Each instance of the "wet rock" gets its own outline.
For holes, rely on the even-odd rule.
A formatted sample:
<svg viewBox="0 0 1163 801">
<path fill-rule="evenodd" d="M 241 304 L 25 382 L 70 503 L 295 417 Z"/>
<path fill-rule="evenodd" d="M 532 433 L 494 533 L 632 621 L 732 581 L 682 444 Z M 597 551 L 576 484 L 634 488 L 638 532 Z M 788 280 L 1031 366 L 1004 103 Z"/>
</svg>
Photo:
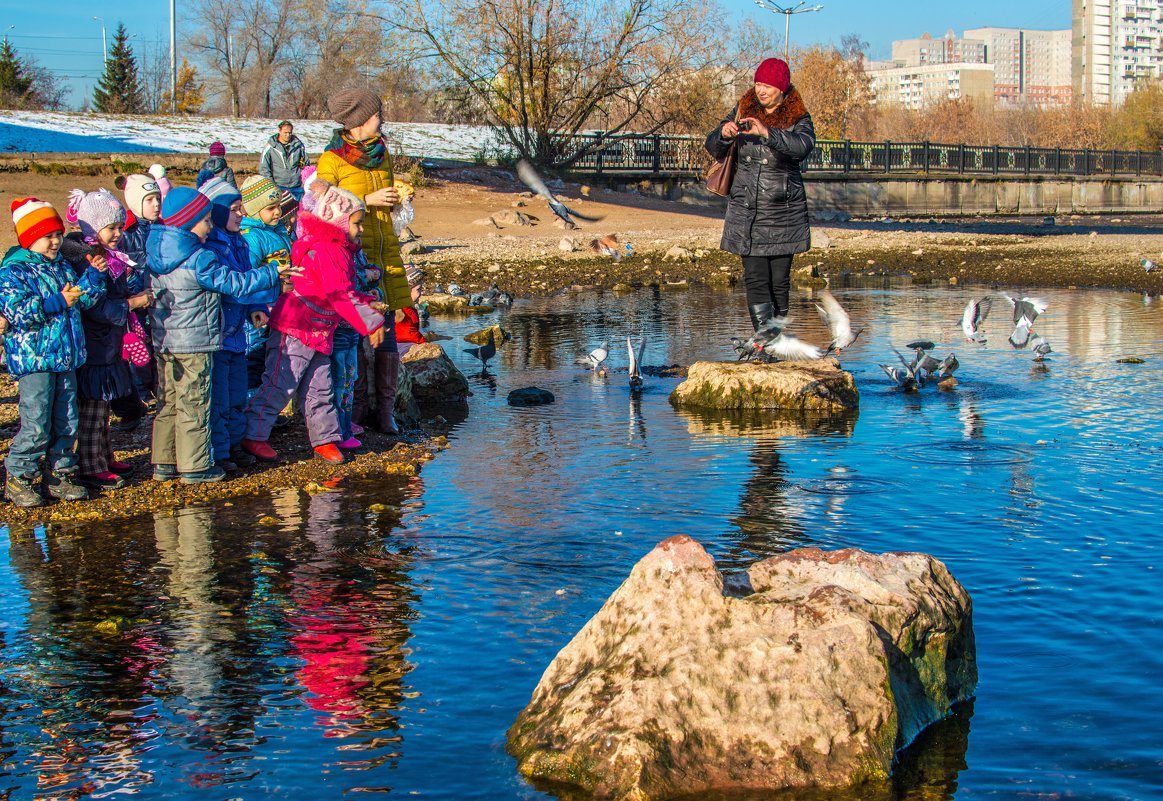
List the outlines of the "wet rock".
<svg viewBox="0 0 1163 801">
<path fill-rule="evenodd" d="M 1125 364 L 1144 364 L 1145 362 L 1142 358 L 1136 357 L 1124 357 L 1116 360 L 1116 363 Z"/>
<path fill-rule="evenodd" d="M 527 387 L 514 390 L 508 394 L 507 399 L 509 405 L 518 407 L 544 405 L 555 402 L 555 396 L 547 390 L 536 387 Z"/>
<path fill-rule="evenodd" d="M 408 371 L 411 381 L 411 394 L 419 406 L 462 402 L 471 394 L 465 377 L 447 355 L 442 347 L 435 343 L 422 343 L 412 347 L 401 359 L 403 370 Z"/>
<path fill-rule="evenodd" d="M 410 427 L 419 425 L 423 417 L 415 397 L 414 380 L 412 373 L 402 368 L 399 373 L 394 409 L 394 416 L 399 424 Z"/>
<path fill-rule="evenodd" d="M 758 364 L 731 362 L 697 362 L 689 367 L 687 379 L 673 391 L 669 399 L 673 406 L 728 410 L 741 409 L 776 409 L 831 412 L 858 408 L 859 396 L 852 374 L 841 369 L 838 361 L 834 357 L 811 361 Z"/>
<path fill-rule="evenodd" d="M 791 282 L 799 286 L 814 288 L 823 288 L 827 286 L 827 280 L 821 276 L 816 265 L 809 265 L 792 269 Z"/>
<path fill-rule="evenodd" d="M 502 328 L 498 323 L 471 333 L 464 336 L 464 341 L 470 344 L 481 346 L 486 345 L 490 332 L 493 336 L 495 344 L 499 349 L 513 338 L 511 333 Z"/>
<path fill-rule="evenodd" d="M 889 775 L 895 754 L 930 724 L 950 714 L 952 704 L 972 696 L 977 680 L 971 599 L 940 561 L 920 553 L 871 554 L 854 549 L 827 552 L 814 548 L 798 549 L 754 564 L 727 595 L 721 575 L 705 549 L 685 535 L 664 540 L 634 567 L 629 577 L 554 659 L 508 733 L 508 747 L 526 778 L 574 785 L 599 798 L 641 801 L 724 791 L 771 791 L 802 788 L 844 788 Z"/>
<path fill-rule="evenodd" d="M 469 298 L 465 296 L 456 296 L 445 294 L 423 295 L 422 302 L 427 304 L 427 310 L 431 314 L 468 313 Z"/>
</svg>

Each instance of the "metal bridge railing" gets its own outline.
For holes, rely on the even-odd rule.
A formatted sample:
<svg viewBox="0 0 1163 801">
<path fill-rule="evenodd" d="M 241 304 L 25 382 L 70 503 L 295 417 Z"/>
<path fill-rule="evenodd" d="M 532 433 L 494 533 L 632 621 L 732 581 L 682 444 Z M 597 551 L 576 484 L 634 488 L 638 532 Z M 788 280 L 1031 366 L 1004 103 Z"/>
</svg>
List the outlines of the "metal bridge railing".
<svg viewBox="0 0 1163 801">
<path fill-rule="evenodd" d="M 1163 176 L 1163 152 L 1018 147 L 922 142 L 871 142 L 819 140 L 803 166 L 805 170 L 862 174 L 1049 175 L 1073 176 Z M 656 134 L 650 135 L 592 133 L 566 137 L 562 145 L 566 158 L 582 150 L 589 150 L 571 166 L 571 172 L 597 174 L 653 174 L 677 176 L 702 175 L 711 161 L 700 137 Z"/>
</svg>

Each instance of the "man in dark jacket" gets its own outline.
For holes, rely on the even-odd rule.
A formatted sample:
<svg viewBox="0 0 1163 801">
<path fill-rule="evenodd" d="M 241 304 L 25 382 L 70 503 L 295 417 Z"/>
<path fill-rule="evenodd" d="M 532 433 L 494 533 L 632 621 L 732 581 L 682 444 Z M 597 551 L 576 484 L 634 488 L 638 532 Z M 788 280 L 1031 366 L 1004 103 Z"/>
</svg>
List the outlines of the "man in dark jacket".
<svg viewBox="0 0 1163 801">
<path fill-rule="evenodd" d="M 788 65 L 780 59 L 770 58 L 762 62 L 755 74 L 755 87 L 747 92 L 728 116 L 707 136 L 706 149 L 716 159 L 724 158 L 735 139 L 737 165 L 730 192 L 720 249 L 741 256 L 750 318 L 756 331 L 770 320 L 788 313 L 792 256 L 810 249 L 810 230 L 806 197 L 800 166 L 816 145 L 813 122 L 797 90 L 791 85 Z"/>
<path fill-rule="evenodd" d="M 273 182 L 279 187 L 291 192 L 298 200 L 303 194 L 301 183 L 301 169 L 309 164 L 303 143 L 293 132 L 293 124 L 285 120 L 280 123 L 277 135 L 271 136 L 261 155 L 259 173 Z"/>
</svg>

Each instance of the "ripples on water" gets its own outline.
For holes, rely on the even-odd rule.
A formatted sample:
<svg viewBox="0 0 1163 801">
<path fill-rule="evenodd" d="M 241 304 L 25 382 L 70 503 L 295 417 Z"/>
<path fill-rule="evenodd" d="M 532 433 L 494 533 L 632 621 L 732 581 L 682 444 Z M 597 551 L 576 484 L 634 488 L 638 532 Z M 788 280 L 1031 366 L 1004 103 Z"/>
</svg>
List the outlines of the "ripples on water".
<svg viewBox="0 0 1163 801">
<path fill-rule="evenodd" d="M 1163 336 L 1159 310 L 1126 293 L 1049 291 L 1038 329 L 1057 351 L 1043 366 L 1008 348 L 1004 301 L 995 305 L 986 348 L 961 343 L 956 321 L 973 288 L 912 288 L 881 282 L 835 290 L 867 335 L 844 355 L 862 390 L 860 414 L 826 419 L 676 413 L 666 401 L 677 380 L 649 378 L 641 396 L 628 393 L 624 336 L 645 336 L 650 366 L 724 357 L 726 340 L 746 325 L 738 292 L 577 294 L 521 303 L 500 319 L 515 336 L 488 376 L 472 375 L 471 415 L 453 432 L 454 445 L 407 486 L 357 483 L 332 494 L 281 492 L 264 499 L 156 515 L 126 524 L 10 532 L 0 570 L 0 797 L 72 798 L 134 792 L 148 798 L 333 798 L 357 791 L 439 798 L 539 798 L 504 753 L 504 733 L 550 660 L 655 543 L 676 532 L 694 535 L 730 571 L 795 546 L 924 551 L 941 558 L 973 595 L 981 682 L 976 702 L 928 732 L 904 759 L 893 786 L 863 789 L 862 798 L 1030 797 L 1147 798 L 1163 785 L 1156 688 L 1163 671 L 1158 536 L 1163 420 L 1158 394 Z M 891 388 L 876 364 L 893 357 L 889 349 L 921 336 L 955 348 L 962 364 L 957 391 L 904 396 Z M 602 340 L 610 340 L 612 374 L 604 381 L 571 365 Z M 514 409 L 504 403 L 508 390 L 531 384 L 558 396 L 552 407 Z M 797 334 L 822 342 L 823 332 L 805 296 L 796 297 Z M 459 336 L 483 322 L 437 320 L 465 371 L 476 371 L 457 349 Z M 1144 366 L 1115 364 L 1123 354 L 1144 357 Z"/>
</svg>

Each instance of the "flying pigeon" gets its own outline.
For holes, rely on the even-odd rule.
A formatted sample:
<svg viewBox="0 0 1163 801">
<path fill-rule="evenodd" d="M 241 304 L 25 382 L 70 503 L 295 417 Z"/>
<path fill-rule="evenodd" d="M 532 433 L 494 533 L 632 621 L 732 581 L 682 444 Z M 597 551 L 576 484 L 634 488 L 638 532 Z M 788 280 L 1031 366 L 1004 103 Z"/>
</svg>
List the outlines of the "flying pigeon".
<svg viewBox="0 0 1163 801">
<path fill-rule="evenodd" d="M 577 360 L 577 363 L 589 366 L 596 372 L 599 368 L 601 364 L 608 356 L 608 342 L 603 342 L 599 347 L 589 353 L 585 358 Z"/>
<path fill-rule="evenodd" d="M 902 367 L 895 367 L 884 364 L 879 365 L 893 382 L 897 386 L 908 392 L 918 391 L 919 385 L 916 375 L 906 362 Z"/>
<path fill-rule="evenodd" d="M 1013 332 L 1009 338 L 1009 342 L 1014 349 L 1021 349 L 1026 347 L 1030 339 L 1031 331 L 1031 323 L 1023 317 L 1020 322 L 1016 324 Z"/>
<path fill-rule="evenodd" d="M 773 317 L 757 330 L 752 336 L 742 343 L 741 348 L 735 348 L 740 353 L 739 360 L 741 361 L 748 358 L 757 357 L 763 352 L 767 344 L 777 337 L 788 323 L 788 316 Z"/>
<path fill-rule="evenodd" d="M 474 348 L 463 349 L 465 353 L 481 361 L 483 368 L 487 369 L 487 363 L 497 352 L 495 337 L 491 330 L 485 345 Z"/>
<path fill-rule="evenodd" d="M 1021 325 L 1023 320 L 1027 321 L 1026 327 L 1031 328 L 1038 315 L 1045 312 L 1047 307 L 1044 300 L 1028 297 L 1016 298 L 1005 296 L 1013 308 L 1013 321 L 1016 327 Z"/>
<path fill-rule="evenodd" d="M 1163 265 L 1159 265 L 1148 259 L 1144 258 L 1140 261 L 1146 273 L 1150 273 L 1163 270 Z"/>
<path fill-rule="evenodd" d="M 1049 353 L 1053 352 L 1051 346 L 1040 336 L 1035 336 L 1031 342 L 1032 348 L 1035 354 L 1034 361 L 1038 362 L 1042 362 Z"/>
<path fill-rule="evenodd" d="M 583 220 L 594 222 L 600 221 L 602 217 L 587 216 L 567 207 L 552 194 L 541 178 L 527 160 L 523 159 L 517 162 L 516 169 L 519 177 L 528 187 L 546 200 L 554 214 L 562 220 L 568 228 L 576 228 L 577 224 L 571 219 L 571 215 Z"/>
<path fill-rule="evenodd" d="M 626 342 L 629 359 L 629 381 L 632 389 L 638 389 L 642 387 L 643 383 L 642 377 L 640 372 L 645 345 L 645 340 L 640 340 L 637 350 L 635 350 L 628 335 Z"/>
<path fill-rule="evenodd" d="M 820 303 L 816 307 L 832 338 L 826 353 L 834 352 L 839 354 L 841 350 L 850 346 L 859 336 L 863 328 L 853 332 L 851 325 L 850 317 L 830 292 L 825 290 L 820 293 Z"/>
<path fill-rule="evenodd" d="M 983 323 L 992 307 L 993 299 L 988 296 L 977 301 L 971 300 L 966 305 L 961 321 L 961 326 L 967 340 L 986 344 L 986 335 L 980 330 Z"/>
<path fill-rule="evenodd" d="M 943 362 L 939 361 L 927 353 L 918 350 L 919 357 L 916 361 L 916 368 L 918 368 L 931 376 L 942 367 Z"/>
<path fill-rule="evenodd" d="M 763 347 L 763 352 L 768 357 L 776 360 L 797 361 L 803 361 L 819 359 L 822 355 L 818 348 L 782 331 Z"/>
<path fill-rule="evenodd" d="M 922 352 L 932 350 L 935 346 L 935 342 L 924 340 L 917 340 L 906 344 L 906 347 L 918 353 L 918 355 Z"/>
</svg>

